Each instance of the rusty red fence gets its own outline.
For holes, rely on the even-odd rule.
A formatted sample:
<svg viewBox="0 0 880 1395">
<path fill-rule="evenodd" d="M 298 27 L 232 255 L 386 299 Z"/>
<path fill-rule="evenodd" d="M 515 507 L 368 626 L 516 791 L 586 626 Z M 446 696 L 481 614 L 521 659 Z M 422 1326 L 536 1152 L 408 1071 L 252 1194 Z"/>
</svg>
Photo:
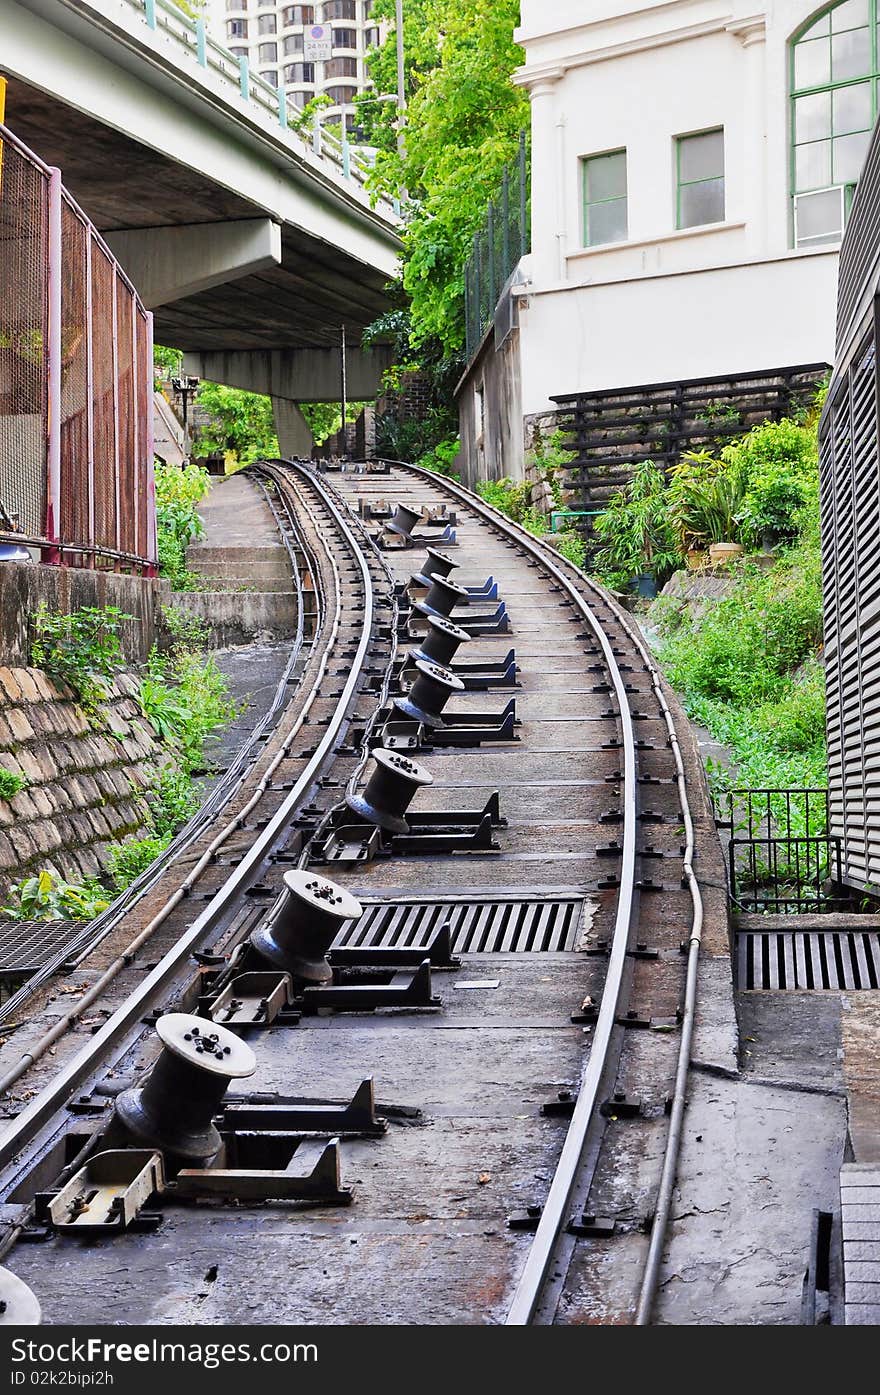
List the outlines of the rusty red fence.
<svg viewBox="0 0 880 1395">
<path fill-rule="evenodd" d="M 4 126 L 0 125 L 0 537 L 39 549 L 43 562 L 154 573 L 156 542 L 152 425 L 152 318 L 98 232 L 62 185 L 60 171 L 46 166 Z"/>
</svg>

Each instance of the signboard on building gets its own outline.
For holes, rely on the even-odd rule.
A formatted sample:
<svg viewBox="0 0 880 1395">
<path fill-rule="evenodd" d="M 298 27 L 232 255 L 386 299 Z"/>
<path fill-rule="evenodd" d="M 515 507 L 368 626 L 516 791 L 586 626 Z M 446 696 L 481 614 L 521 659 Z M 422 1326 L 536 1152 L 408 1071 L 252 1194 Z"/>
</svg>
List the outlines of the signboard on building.
<svg viewBox="0 0 880 1395">
<path fill-rule="evenodd" d="M 306 62 L 325 61 L 330 60 L 332 43 L 330 26 L 322 25 L 312 25 L 305 28 L 303 38 L 303 57 Z"/>
</svg>

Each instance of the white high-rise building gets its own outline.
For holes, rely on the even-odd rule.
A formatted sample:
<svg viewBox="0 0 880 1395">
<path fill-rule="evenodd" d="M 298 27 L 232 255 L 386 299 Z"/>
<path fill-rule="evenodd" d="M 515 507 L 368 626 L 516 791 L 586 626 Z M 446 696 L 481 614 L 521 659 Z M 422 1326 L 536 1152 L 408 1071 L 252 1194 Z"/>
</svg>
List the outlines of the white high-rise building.
<svg viewBox="0 0 880 1395">
<path fill-rule="evenodd" d="M 338 121 L 344 113 L 348 129 L 356 125 L 352 106 L 355 96 L 369 86 L 365 57 L 368 49 L 381 41 L 379 27 L 371 18 L 372 0 L 327 0 L 313 4 L 286 4 L 271 0 L 208 0 L 206 19 L 213 37 L 226 45 L 235 56 L 248 58 L 250 70 L 273 86 L 282 86 L 294 103 L 303 108 L 312 98 L 325 94 L 333 105 L 323 110 L 323 120 Z M 332 37 L 331 58 L 322 62 L 304 62 L 304 36 L 312 25 L 330 26 Z"/>
</svg>

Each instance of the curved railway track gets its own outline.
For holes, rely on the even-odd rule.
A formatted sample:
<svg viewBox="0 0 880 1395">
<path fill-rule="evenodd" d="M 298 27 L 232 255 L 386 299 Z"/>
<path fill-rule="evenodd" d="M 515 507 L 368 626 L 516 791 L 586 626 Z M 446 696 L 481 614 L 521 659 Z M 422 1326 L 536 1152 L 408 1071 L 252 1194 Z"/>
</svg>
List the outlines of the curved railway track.
<svg viewBox="0 0 880 1395">
<path fill-rule="evenodd" d="M 150 916 L 120 953 L 116 928 L 91 950 L 120 999 L 97 1031 L 49 1073 L 24 1058 L 12 1068 L 35 1091 L 0 1138 L 10 1266 L 36 1290 L 48 1321 L 88 1321 L 88 1298 L 114 1277 L 118 1321 L 236 1322 L 242 1283 L 255 1321 L 650 1322 L 671 1200 L 686 1097 L 702 915 L 686 769 L 674 718 L 645 644 L 612 599 L 553 551 L 456 484 L 393 461 L 385 474 L 350 469 L 330 480 L 295 462 L 270 462 L 257 469 L 314 580 L 318 618 L 290 673 L 300 680 L 261 758 L 233 796 L 225 826 L 190 845 L 187 877 L 169 895 L 165 881 L 135 905 Z M 144 1014 L 200 1006 L 235 946 L 284 916 L 283 872 L 311 865 L 363 904 L 330 955 L 344 993 L 245 1034 L 257 1054 L 256 1090 L 234 1087 L 241 1108 L 330 1109 L 342 1144 L 333 1154 L 355 1196 L 329 1188 L 338 1210 L 263 1200 L 263 1209 L 185 1206 L 172 1186 L 158 1204 L 159 1232 L 109 1235 L 85 1251 L 47 1226 L 37 1193 L 54 1190 L 98 1147 L 120 1090 L 143 1077 L 159 1048 Z M 393 701 L 404 646 L 421 643 L 425 627 L 408 607 L 407 583 L 426 555 L 423 547 L 379 551 L 367 534 L 387 541 L 387 505 L 442 515 L 416 528 L 429 538 L 455 534 L 449 553 L 473 594 L 451 614 L 472 630 L 453 660 L 468 687 L 446 693 L 445 726 L 415 728 Z M 383 741 L 434 776 L 414 797 L 411 836 L 352 841 L 347 794 L 364 793 L 370 749 Z M 381 1102 L 369 1127 L 347 1128 L 338 1102 L 373 1075 Z M 266 1244 L 288 1255 L 285 1285 L 261 1276 Z M 429 949 L 439 925 L 448 936 L 447 954 Z M 187 1280 L 159 1281 L 171 1260 Z M 91 988 L 95 1003 L 108 1003 L 100 975 Z M 302 1137 L 325 1134 L 312 1117 Z M 360 1011 L 357 991 L 374 995 Z"/>
</svg>

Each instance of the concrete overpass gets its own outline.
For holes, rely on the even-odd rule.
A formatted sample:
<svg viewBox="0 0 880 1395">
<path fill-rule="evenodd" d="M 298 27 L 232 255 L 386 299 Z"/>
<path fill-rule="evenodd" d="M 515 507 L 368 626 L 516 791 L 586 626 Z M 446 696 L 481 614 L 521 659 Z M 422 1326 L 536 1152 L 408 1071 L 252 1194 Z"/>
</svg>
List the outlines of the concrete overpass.
<svg viewBox="0 0 880 1395">
<path fill-rule="evenodd" d="M 360 332 L 388 307 L 384 286 L 398 271 L 399 221 L 389 203 L 370 204 L 361 170 L 348 151 L 325 140 L 321 153 L 289 126 L 287 105 L 168 0 L 0 0 L 0 73 L 7 78 L 6 123 L 48 163 L 61 167 L 67 187 L 104 235 L 155 316 L 155 340 L 187 351 L 187 371 L 274 396 L 285 450 L 302 449 L 307 443 L 296 401 L 338 400 L 341 386 L 340 335 L 346 330 L 348 397 L 373 397 L 390 355 L 381 349 L 361 351 Z"/>
</svg>

